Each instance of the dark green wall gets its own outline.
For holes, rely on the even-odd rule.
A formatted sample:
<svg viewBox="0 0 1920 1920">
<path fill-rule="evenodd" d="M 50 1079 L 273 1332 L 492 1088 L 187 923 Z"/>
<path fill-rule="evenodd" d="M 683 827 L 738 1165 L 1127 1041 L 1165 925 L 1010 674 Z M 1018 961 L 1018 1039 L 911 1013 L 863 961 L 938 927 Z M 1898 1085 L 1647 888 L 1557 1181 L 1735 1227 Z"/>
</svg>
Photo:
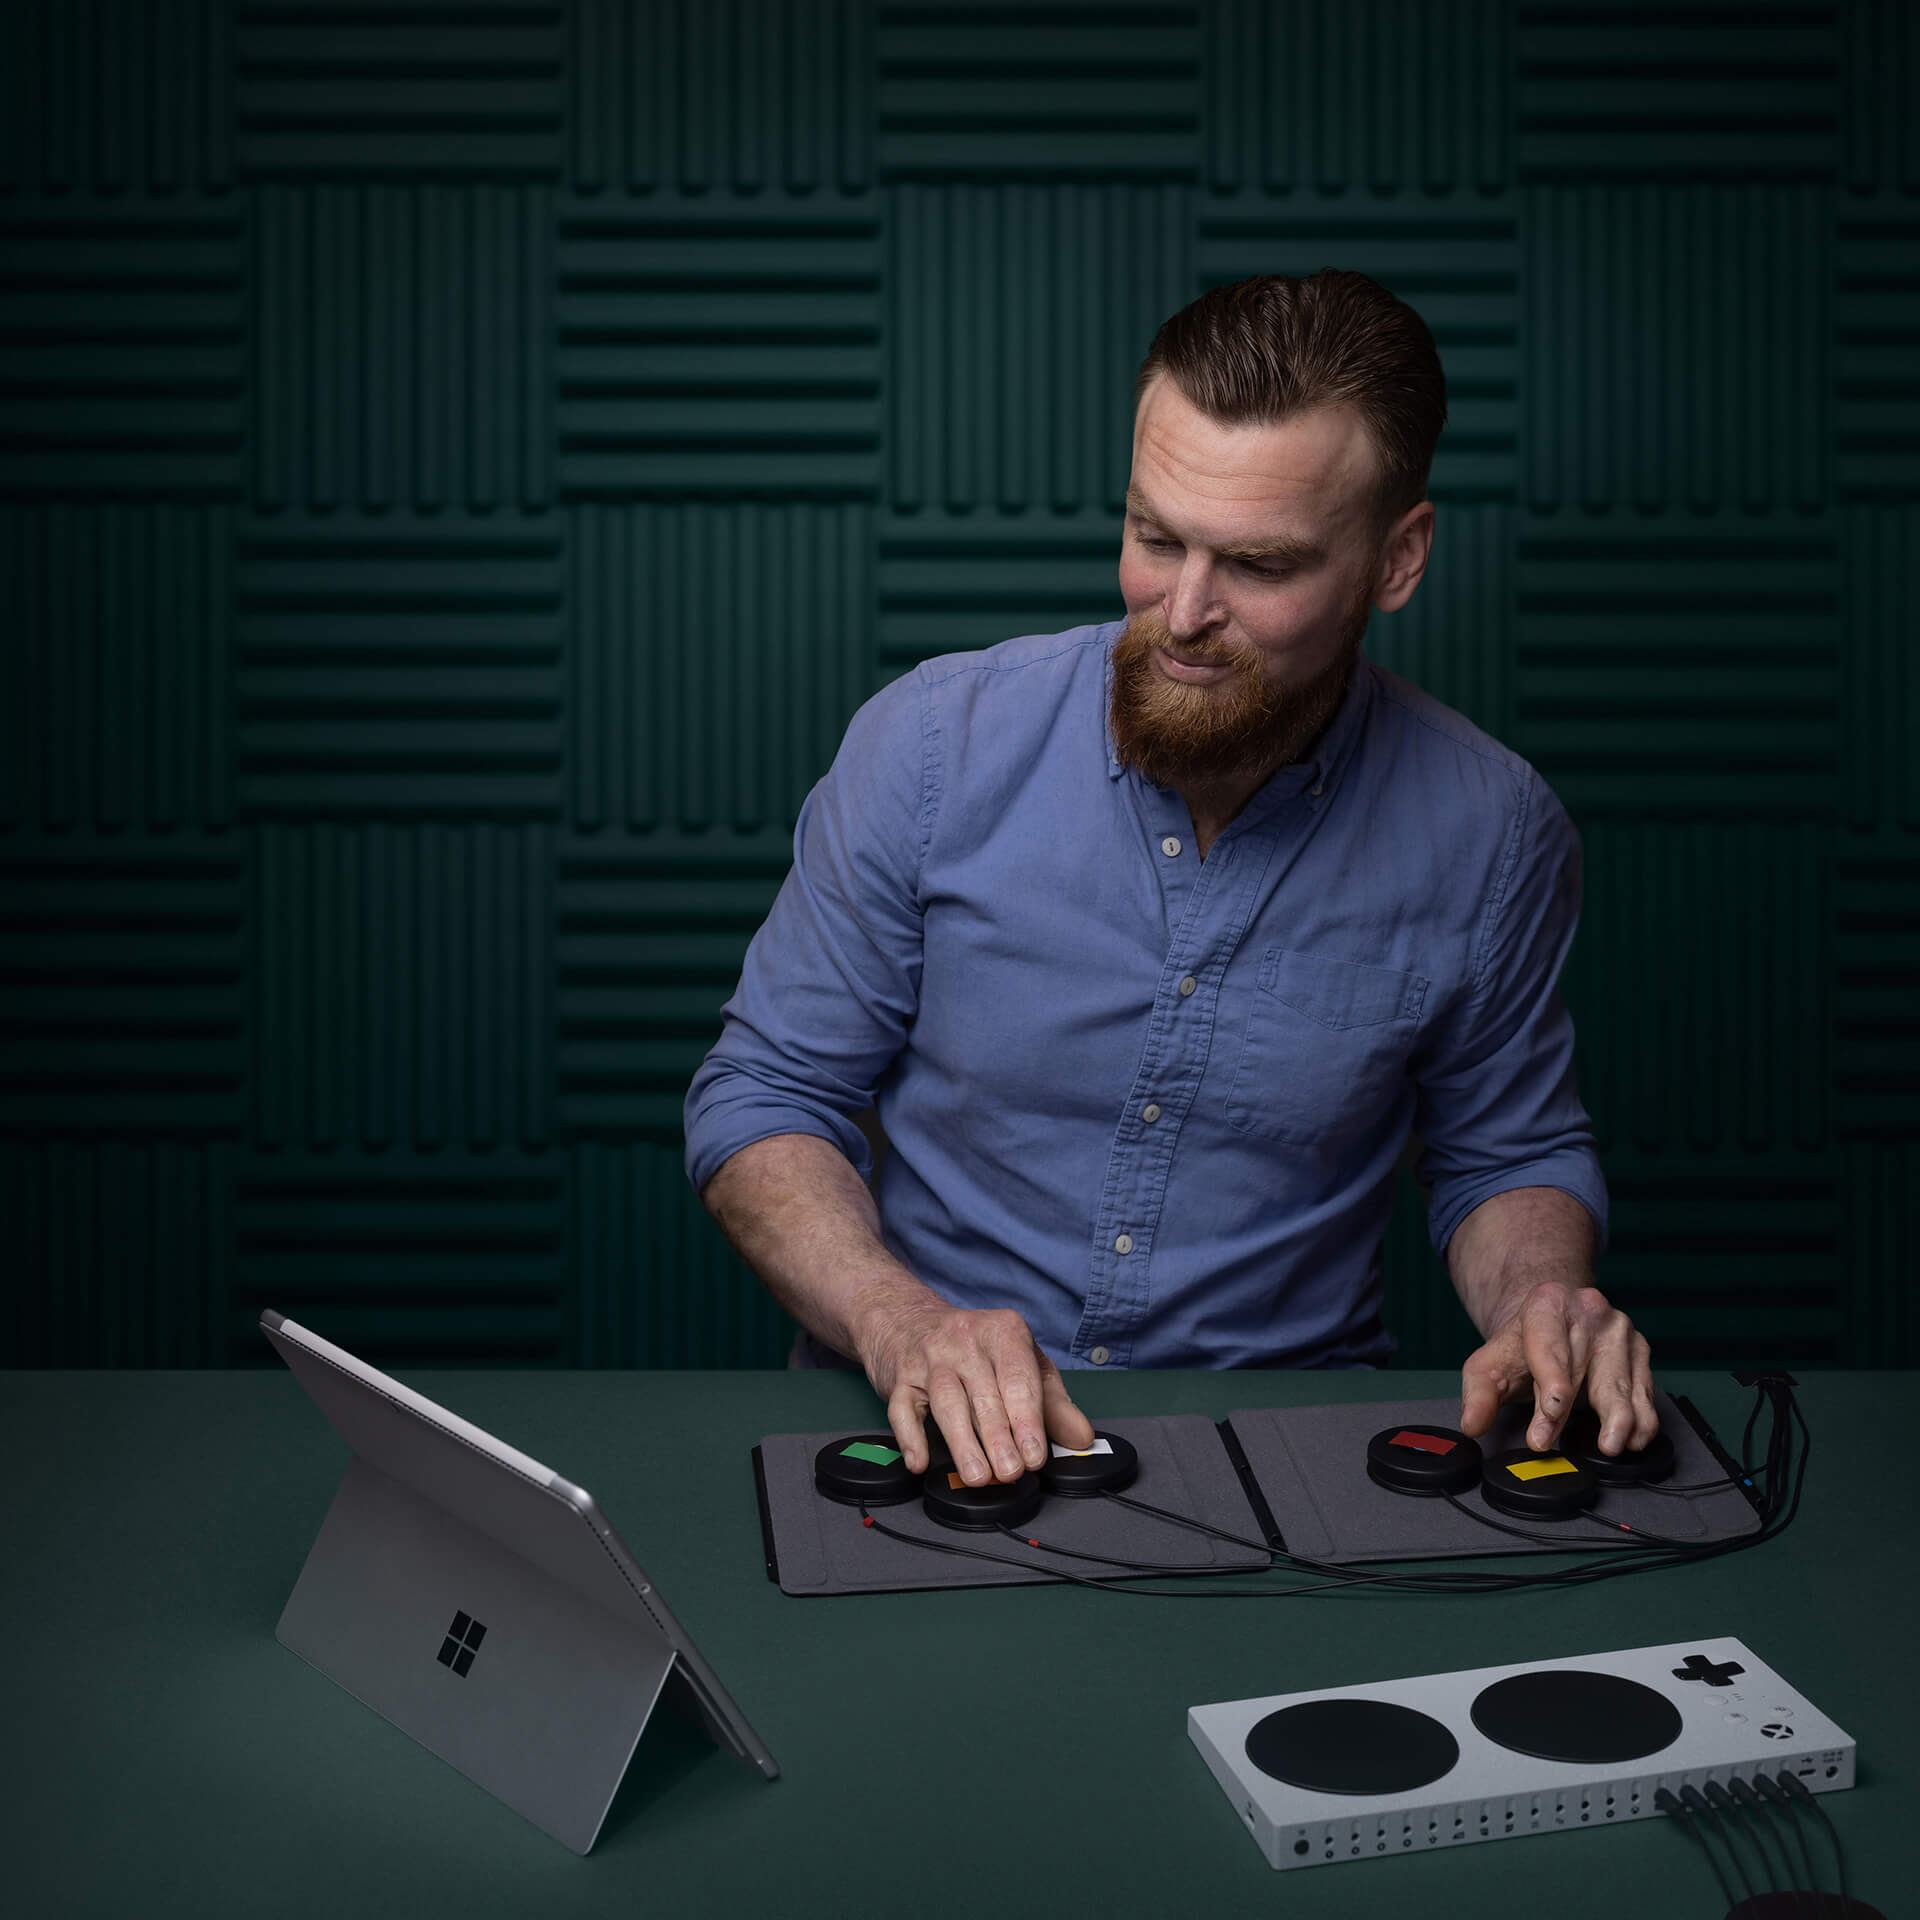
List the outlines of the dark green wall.
<svg viewBox="0 0 1920 1920">
<path fill-rule="evenodd" d="M 1588 845 L 1588 912 L 1566 983 L 1616 1206 L 1608 1281 L 1669 1357 L 1913 1364 L 1920 1171 L 1920 705 L 1912 579 L 1920 505 L 1920 15 L 1911 5 L 1377 0 L 962 6 L 856 0 L 333 4 L 331 0 L 15 0 L 0 11 L 0 1362 L 183 1365 L 259 1359 L 254 1314 L 270 1302 L 382 1358 L 633 1365 L 770 1363 L 787 1332 L 698 1211 L 680 1176 L 679 1099 L 786 861 L 791 816 L 861 697 L 925 654 L 1111 616 L 1131 374 L 1159 318 L 1206 286 L 1257 271 L 1359 267 L 1420 308 L 1452 388 L 1432 571 L 1409 610 L 1374 622 L 1372 650 L 1533 758 L 1572 808 Z M 1388 1259 L 1408 1359 L 1456 1359 L 1464 1330 L 1403 1190 Z"/>
</svg>

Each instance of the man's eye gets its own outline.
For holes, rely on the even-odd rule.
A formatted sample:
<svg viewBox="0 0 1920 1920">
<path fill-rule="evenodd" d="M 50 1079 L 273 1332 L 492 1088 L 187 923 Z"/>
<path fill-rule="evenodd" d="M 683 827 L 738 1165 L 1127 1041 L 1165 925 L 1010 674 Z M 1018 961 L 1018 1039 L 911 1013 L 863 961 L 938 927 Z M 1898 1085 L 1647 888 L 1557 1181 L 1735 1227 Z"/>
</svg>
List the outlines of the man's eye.
<svg viewBox="0 0 1920 1920">
<path fill-rule="evenodd" d="M 1235 562 L 1253 578 L 1268 581 L 1286 580 L 1294 569 L 1288 566 L 1268 566 L 1248 561 Z M 1141 534 L 1136 536 L 1137 543 L 1144 549 L 1154 552 L 1177 552 L 1181 550 L 1179 543 L 1167 538 Z"/>
</svg>

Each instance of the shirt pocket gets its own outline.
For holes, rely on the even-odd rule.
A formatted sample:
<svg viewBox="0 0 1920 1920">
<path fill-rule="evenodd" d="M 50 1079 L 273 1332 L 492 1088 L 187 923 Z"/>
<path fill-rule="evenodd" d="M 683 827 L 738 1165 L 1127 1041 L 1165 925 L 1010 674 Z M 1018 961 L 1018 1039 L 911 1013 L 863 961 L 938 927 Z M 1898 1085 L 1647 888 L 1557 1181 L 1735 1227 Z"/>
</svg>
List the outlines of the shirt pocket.
<svg viewBox="0 0 1920 1920">
<path fill-rule="evenodd" d="M 1395 1097 L 1413 1047 L 1429 981 L 1414 973 L 1298 951 L 1269 949 L 1263 956 L 1237 1069 L 1228 1094 L 1227 1119 L 1234 1128 L 1255 1136 L 1298 1145 L 1327 1146 L 1357 1129 Z"/>
</svg>

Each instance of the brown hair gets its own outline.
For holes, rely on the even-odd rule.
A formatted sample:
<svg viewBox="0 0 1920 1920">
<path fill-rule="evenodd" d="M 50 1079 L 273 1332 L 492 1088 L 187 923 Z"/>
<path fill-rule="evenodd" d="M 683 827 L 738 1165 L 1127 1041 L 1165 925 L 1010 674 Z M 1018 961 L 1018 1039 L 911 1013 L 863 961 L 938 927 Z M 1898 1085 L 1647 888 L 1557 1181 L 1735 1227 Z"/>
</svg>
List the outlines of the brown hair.
<svg viewBox="0 0 1920 1920">
<path fill-rule="evenodd" d="M 1419 314 L 1363 273 L 1328 268 L 1304 278 L 1265 274 L 1214 288 L 1166 320 L 1158 330 L 1134 384 L 1136 405 L 1155 375 L 1165 372 L 1189 402 L 1224 425 L 1273 424 L 1325 407 L 1349 406 L 1362 416 L 1380 465 L 1370 513 L 1376 543 L 1402 515 L 1425 499 L 1433 453 L 1447 417 L 1445 377 L 1429 330 Z"/>
</svg>

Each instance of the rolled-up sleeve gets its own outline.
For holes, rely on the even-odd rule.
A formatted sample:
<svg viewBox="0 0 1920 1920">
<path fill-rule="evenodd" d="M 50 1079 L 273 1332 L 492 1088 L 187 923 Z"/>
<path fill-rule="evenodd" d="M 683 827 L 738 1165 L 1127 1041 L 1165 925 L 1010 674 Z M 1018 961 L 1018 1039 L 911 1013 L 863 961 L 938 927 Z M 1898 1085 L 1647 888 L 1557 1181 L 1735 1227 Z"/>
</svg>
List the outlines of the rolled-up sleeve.
<svg viewBox="0 0 1920 1920">
<path fill-rule="evenodd" d="M 915 672 L 882 689 L 853 719 L 831 768 L 806 799 L 796 825 L 793 864 L 768 917 L 749 946 L 738 988 L 723 1009 L 723 1033 L 692 1080 L 685 1106 L 686 1171 L 698 1191 L 731 1155 L 761 1139 L 788 1133 L 812 1134 L 834 1143 L 866 1177 L 871 1153 L 853 1117 L 871 1105 L 874 1086 L 901 1048 L 919 998 L 922 943 L 920 879 L 934 796 L 921 675 Z"/>
<path fill-rule="evenodd" d="M 1415 1063 L 1415 1132 L 1422 1146 L 1416 1178 L 1429 1189 L 1429 1232 L 1436 1251 L 1443 1254 L 1455 1228 L 1477 1206 L 1499 1192 L 1526 1186 L 1554 1186 L 1578 1199 L 1594 1217 L 1603 1249 L 1607 1238 L 1607 1196 L 1590 1120 L 1575 1089 L 1573 1023 L 1559 992 L 1559 978 L 1579 920 L 1582 848 L 1576 831 L 1556 795 L 1529 769 L 1509 842 L 1510 852 L 1490 898 L 1470 987 Z"/>
</svg>

